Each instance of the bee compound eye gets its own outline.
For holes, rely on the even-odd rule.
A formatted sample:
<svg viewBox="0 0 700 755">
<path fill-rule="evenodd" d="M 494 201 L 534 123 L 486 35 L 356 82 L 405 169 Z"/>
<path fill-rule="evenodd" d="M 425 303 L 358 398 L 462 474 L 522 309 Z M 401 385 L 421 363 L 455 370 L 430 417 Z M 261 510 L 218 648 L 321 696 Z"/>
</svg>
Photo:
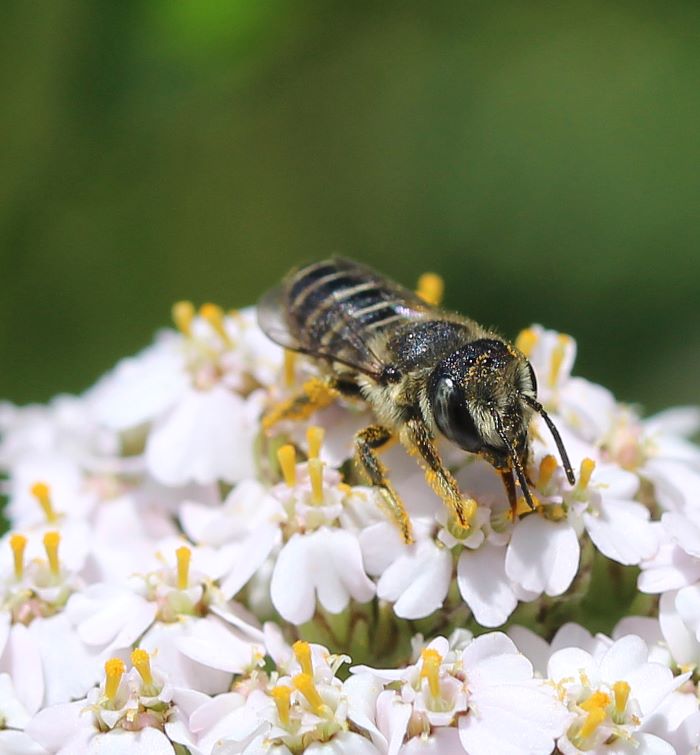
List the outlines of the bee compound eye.
<svg viewBox="0 0 700 755">
<path fill-rule="evenodd" d="M 448 376 L 441 376 L 435 381 L 432 394 L 433 409 L 436 423 L 441 432 L 448 438 L 465 450 L 472 452 L 476 452 L 483 448 L 483 443 L 472 416 L 467 407 L 463 390 Z"/>
</svg>

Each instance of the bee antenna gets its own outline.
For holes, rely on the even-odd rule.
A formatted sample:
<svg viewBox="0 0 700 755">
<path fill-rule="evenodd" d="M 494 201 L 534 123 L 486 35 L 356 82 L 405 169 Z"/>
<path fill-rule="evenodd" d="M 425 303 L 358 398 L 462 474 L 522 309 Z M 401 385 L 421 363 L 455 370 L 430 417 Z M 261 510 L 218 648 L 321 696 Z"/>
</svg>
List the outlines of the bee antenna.
<svg viewBox="0 0 700 755">
<path fill-rule="evenodd" d="M 575 476 L 567 453 L 560 435 L 556 427 L 542 405 L 534 399 L 524 394 L 520 394 L 521 398 L 525 403 L 542 416 L 550 431 L 554 439 L 561 458 L 564 469 L 568 480 L 571 485 L 575 485 Z"/>
<path fill-rule="evenodd" d="M 526 502 L 533 512 L 536 508 L 531 495 L 528 484 L 522 464 L 515 451 L 506 434 L 499 416 L 496 412 L 492 412 L 497 432 L 507 449 Z"/>
</svg>

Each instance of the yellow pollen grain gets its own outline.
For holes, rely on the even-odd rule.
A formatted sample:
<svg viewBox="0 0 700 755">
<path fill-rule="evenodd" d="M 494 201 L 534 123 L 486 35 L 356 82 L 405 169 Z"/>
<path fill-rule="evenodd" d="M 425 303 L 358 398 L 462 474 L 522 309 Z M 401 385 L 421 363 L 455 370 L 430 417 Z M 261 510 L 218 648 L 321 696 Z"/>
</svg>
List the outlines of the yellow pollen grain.
<svg viewBox="0 0 700 755">
<path fill-rule="evenodd" d="M 580 490 L 585 490 L 588 486 L 590 482 L 592 474 L 595 469 L 596 462 L 589 458 L 584 458 L 581 463 L 580 468 L 579 481 L 578 485 Z"/>
<path fill-rule="evenodd" d="M 613 686 L 613 690 L 615 702 L 615 710 L 618 715 L 622 715 L 626 708 L 630 692 L 630 685 L 625 681 L 617 681 Z"/>
<path fill-rule="evenodd" d="M 588 737 L 595 732 L 596 728 L 606 719 L 606 712 L 601 708 L 595 708 L 589 712 L 579 732 L 578 736 L 583 739 Z"/>
<path fill-rule="evenodd" d="M 150 663 L 150 657 L 147 651 L 138 648 L 131 652 L 131 664 L 135 667 L 146 685 L 153 685 L 153 678 Z"/>
<path fill-rule="evenodd" d="M 306 434 L 308 449 L 308 455 L 309 459 L 318 458 L 325 434 L 324 428 L 317 426 L 310 426 L 307 430 Z"/>
<path fill-rule="evenodd" d="M 182 546 L 176 549 L 177 567 L 177 588 L 180 590 L 186 590 L 189 584 L 189 572 L 191 557 L 191 549 L 186 546 Z"/>
<path fill-rule="evenodd" d="M 587 712 L 591 712 L 595 709 L 604 709 L 610 704 L 611 700 L 607 694 L 601 691 L 596 691 L 587 698 L 587 699 L 578 705 Z"/>
<path fill-rule="evenodd" d="M 284 360 L 283 364 L 284 374 L 284 383 L 285 387 L 290 388 L 294 385 L 295 380 L 295 369 L 297 358 L 297 354 L 291 350 L 285 349 L 284 352 Z"/>
<path fill-rule="evenodd" d="M 428 304 L 437 306 L 441 303 L 444 292 L 444 281 L 442 277 L 434 273 L 427 272 L 421 275 L 418 280 L 416 292 L 419 297 Z"/>
<path fill-rule="evenodd" d="M 277 457 L 285 482 L 288 487 L 294 487 L 297 481 L 296 474 L 296 452 L 293 444 L 286 444 L 277 449 Z"/>
<path fill-rule="evenodd" d="M 212 328 L 226 344 L 230 344 L 230 340 L 225 327 L 224 317 L 225 317 L 223 309 L 218 305 L 211 303 L 205 303 L 200 308 L 199 313 L 202 318 L 207 321 Z"/>
<path fill-rule="evenodd" d="M 172 307 L 171 313 L 174 324 L 181 333 L 186 336 L 191 336 L 191 328 L 195 313 L 193 302 L 186 300 L 176 302 Z"/>
<path fill-rule="evenodd" d="M 49 564 L 50 570 L 54 576 L 58 576 L 60 572 L 60 565 L 58 555 L 58 550 L 60 542 L 60 534 L 56 531 L 49 531 L 44 536 L 43 543 Z"/>
<path fill-rule="evenodd" d="M 556 384 L 564 359 L 569 341 L 569 337 L 561 333 L 557 338 L 557 342 L 552 352 L 550 363 L 550 370 L 548 378 L 550 388 L 554 388 Z"/>
<path fill-rule="evenodd" d="M 431 695 L 434 697 L 438 697 L 440 693 L 439 674 L 442 661 L 442 656 L 435 650 L 431 648 L 426 648 L 421 652 L 422 664 L 420 675 L 421 679 L 427 679 Z"/>
<path fill-rule="evenodd" d="M 279 685 L 271 690 L 271 695 L 275 702 L 279 718 L 283 726 L 288 726 L 290 719 L 290 701 L 292 689 L 288 686 L 283 685 Z"/>
<path fill-rule="evenodd" d="M 552 455 L 547 454 L 541 461 L 539 469 L 538 487 L 543 488 L 549 483 L 557 467 L 557 459 Z"/>
<path fill-rule="evenodd" d="M 521 331 L 516 338 L 515 345 L 521 353 L 527 357 L 530 357 L 538 341 L 538 334 L 532 328 L 528 328 Z"/>
<path fill-rule="evenodd" d="M 312 676 L 308 674 L 303 673 L 297 675 L 292 678 L 292 682 L 295 688 L 304 696 L 314 712 L 318 715 L 322 713 L 324 705 L 323 701 L 316 687 Z"/>
<path fill-rule="evenodd" d="M 24 571 L 24 556 L 27 542 L 27 538 L 24 535 L 17 533 L 11 535 L 10 540 L 10 544 L 13 554 L 15 578 L 19 580 L 22 579 Z"/>
<path fill-rule="evenodd" d="M 304 641 L 299 640 L 294 643 L 292 647 L 294 653 L 303 673 L 308 675 L 313 676 L 313 670 L 311 649 L 309 643 Z"/>
<path fill-rule="evenodd" d="M 111 658 L 105 662 L 104 666 L 106 679 L 105 684 L 105 696 L 111 701 L 116 697 L 121 679 L 125 671 L 125 663 L 119 658 Z"/>
<path fill-rule="evenodd" d="M 323 462 L 317 458 L 308 460 L 308 467 L 311 486 L 311 502 L 316 505 L 323 503 Z"/>
<path fill-rule="evenodd" d="M 52 523 L 57 520 L 57 515 L 52 503 L 50 487 L 45 482 L 37 482 L 30 487 L 31 494 L 36 498 L 42 509 L 45 515 L 47 522 Z"/>
</svg>

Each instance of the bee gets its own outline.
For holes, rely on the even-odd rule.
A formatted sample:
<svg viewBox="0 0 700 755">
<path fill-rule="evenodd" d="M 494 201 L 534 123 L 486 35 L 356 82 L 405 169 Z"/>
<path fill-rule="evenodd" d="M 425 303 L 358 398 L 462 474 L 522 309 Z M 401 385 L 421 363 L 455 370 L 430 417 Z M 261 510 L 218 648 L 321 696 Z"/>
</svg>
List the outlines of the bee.
<svg viewBox="0 0 700 755">
<path fill-rule="evenodd" d="M 517 506 L 516 477 L 527 504 L 534 509 L 526 472 L 528 456 L 528 427 L 535 412 L 542 416 L 554 438 L 569 482 L 575 484 L 572 467 L 557 429 L 538 400 L 535 374 L 527 358 L 506 340 L 467 317 L 432 306 L 416 294 L 365 266 L 344 258 L 331 258 L 291 271 L 282 282 L 262 297 L 257 308 L 259 326 L 272 341 L 286 349 L 308 356 L 318 363 L 320 376 L 306 382 L 298 395 L 272 409 L 263 419 L 265 429 L 285 419 L 304 419 L 341 396 L 360 400 L 373 410 L 377 421 L 355 435 L 356 459 L 372 486 L 378 490 L 407 542 L 413 541 L 409 517 L 377 453 L 396 438 L 423 465 L 427 481 L 449 509 L 456 523 L 467 529 L 474 512 L 474 502 L 464 498 L 451 472 L 444 466 L 435 442 L 440 434 L 465 451 L 482 457 L 500 472 L 513 514 Z"/>
</svg>

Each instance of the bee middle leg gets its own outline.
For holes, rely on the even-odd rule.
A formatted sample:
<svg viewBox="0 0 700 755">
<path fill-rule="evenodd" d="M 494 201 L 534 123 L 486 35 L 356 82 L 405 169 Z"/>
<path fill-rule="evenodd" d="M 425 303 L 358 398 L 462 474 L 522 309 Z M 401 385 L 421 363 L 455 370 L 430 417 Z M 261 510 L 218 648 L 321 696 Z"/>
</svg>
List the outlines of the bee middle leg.
<svg viewBox="0 0 700 755">
<path fill-rule="evenodd" d="M 341 387 L 336 379 L 330 375 L 325 377 L 315 377 L 306 381 L 298 394 L 274 407 L 263 416 L 262 424 L 264 429 L 268 430 L 278 423 L 285 420 L 304 420 L 309 418 L 313 413 L 330 405 L 341 395 Z"/>
<path fill-rule="evenodd" d="M 464 498 L 454 477 L 445 467 L 441 459 L 432 434 L 427 426 L 421 419 L 414 417 L 406 422 L 401 433 L 401 442 L 412 455 L 418 455 L 424 464 L 426 480 L 434 491 L 438 495 L 451 511 L 457 523 L 464 528 L 468 528 L 476 510 L 476 503 L 471 499 Z"/>
<path fill-rule="evenodd" d="M 355 443 L 357 460 L 369 479 L 372 486 L 378 489 L 386 506 L 400 528 L 404 541 L 408 544 L 413 542 L 411 522 L 405 507 L 387 477 L 387 471 L 377 455 L 377 451 L 388 444 L 393 439 L 392 432 L 380 425 L 372 425 L 357 433 L 355 437 Z"/>
</svg>

